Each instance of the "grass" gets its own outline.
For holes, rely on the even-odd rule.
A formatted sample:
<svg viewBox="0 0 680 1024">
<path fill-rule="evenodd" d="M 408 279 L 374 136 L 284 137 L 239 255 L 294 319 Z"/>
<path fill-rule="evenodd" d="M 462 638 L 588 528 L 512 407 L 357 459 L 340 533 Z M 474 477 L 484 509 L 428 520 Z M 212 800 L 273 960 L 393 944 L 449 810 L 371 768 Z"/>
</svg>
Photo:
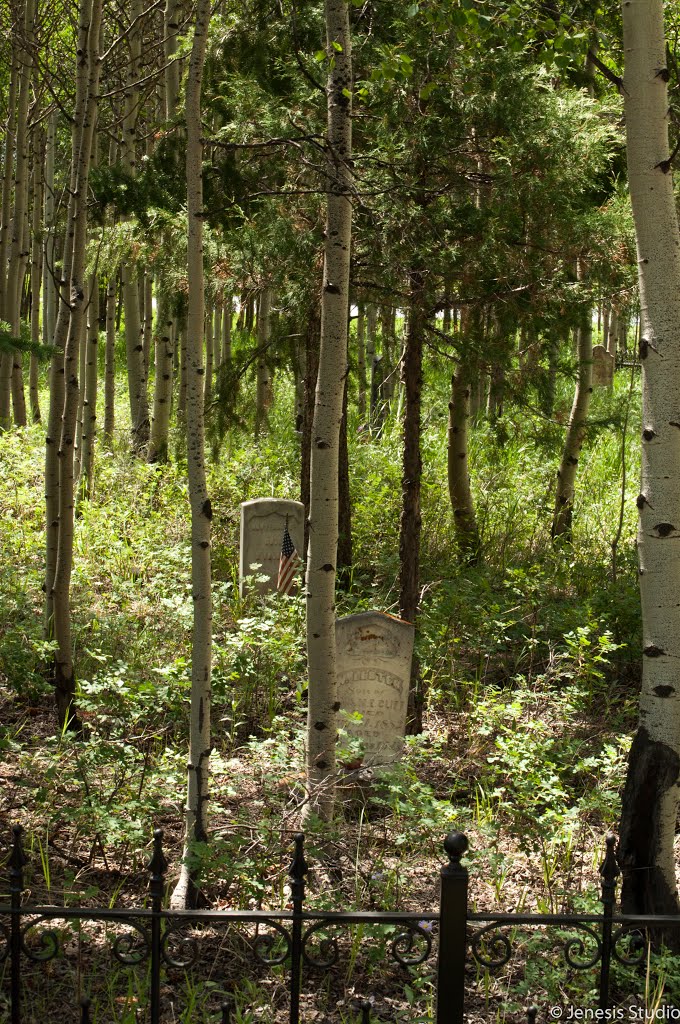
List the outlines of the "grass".
<svg viewBox="0 0 680 1024">
<path fill-rule="evenodd" d="M 481 422 L 472 434 L 469 456 L 486 560 L 473 570 L 456 559 L 446 488 L 446 381 L 432 380 L 424 434 L 422 597 L 416 647 L 427 692 L 426 731 L 407 742 L 404 758 L 364 796 L 353 792 L 336 824 L 308 836 L 309 858 L 317 864 L 308 889 L 312 907 L 436 908 L 442 836 L 453 827 L 470 835 L 471 899 L 476 908 L 555 910 L 596 906 L 595 872 L 606 831 L 616 826 L 625 760 L 636 715 L 640 630 L 634 550 L 638 401 L 635 395 L 625 447 L 629 482 L 616 581 L 612 582 L 610 542 L 620 509 L 621 411 L 628 398 L 628 378 L 595 397 L 594 415 L 601 425 L 588 439 L 579 470 L 574 546 L 555 550 L 549 540 L 553 482 L 563 428 L 521 407 L 507 409 L 503 431 Z M 41 638 L 43 432 L 37 426 L 0 435 L 0 475 L 9 482 L 0 501 L 0 747 L 3 751 L 0 849 L 7 848 L 10 821 L 22 820 L 33 855 L 27 876 L 31 899 L 127 906 L 145 898 L 145 865 L 153 826 L 165 828 L 172 877 L 179 863 L 186 765 L 191 614 L 186 473 L 182 462 L 150 467 L 130 457 L 123 422 L 112 447 L 98 446 L 94 492 L 77 519 L 72 601 L 79 698 L 88 734 L 80 743 L 54 732 L 50 690 L 43 677 L 51 646 Z M 255 496 L 297 497 L 297 446 L 288 387 L 281 380 L 270 437 L 257 446 L 246 432 L 233 430 L 210 469 L 215 579 L 211 848 L 198 851 L 206 896 L 214 905 L 279 907 L 287 901 L 286 870 L 302 797 L 306 692 L 303 601 L 237 597 L 239 503 Z M 370 608 L 398 609 L 399 429 L 389 420 L 380 439 L 350 429 L 355 567 L 348 591 L 339 595 L 339 615 Z M 252 973 L 247 956 L 218 936 L 206 936 L 200 973 L 167 974 L 167 1020 L 216 1021 L 225 991 L 237 997 L 236 1021 L 266 1019 L 284 1000 L 280 975 Z M 432 982 L 427 972 L 385 970 L 380 942 L 349 936 L 341 976 L 315 980 L 316 1006 L 305 1010 L 348 1022 L 357 1018 L 356 999 L 372 991 L 380 1019 L 412 1021 L 432 1013 Z M 547 949 L 530 936 L 509 968 L 494 975 L 479 969 L 470 1019 L 520 1019 L 526 999 L 588 998 L 587 982 L 547 959 Z M 90 984 L 94 1020 L 132 1020 L 145 978 L 109 967 L 108 939 L 70 939 L 72 973 L 49 979 L 32 1013 Z M 618 980 L 622 996 L 644 1000 L 645 972 Z"/>
</svg>

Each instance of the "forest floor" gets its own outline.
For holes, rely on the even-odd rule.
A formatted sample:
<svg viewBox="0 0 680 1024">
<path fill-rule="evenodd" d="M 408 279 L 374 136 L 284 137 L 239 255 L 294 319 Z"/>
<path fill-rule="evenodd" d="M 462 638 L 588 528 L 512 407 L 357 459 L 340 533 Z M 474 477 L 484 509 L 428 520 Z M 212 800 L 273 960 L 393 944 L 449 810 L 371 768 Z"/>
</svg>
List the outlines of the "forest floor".
<svg viewBox="0 0 680 1024">
<path fill-rule="evenodd" d="M 604 838 L 617 822 L 627 753 L 635 724 L 640 640 L 634 556 L 634 501 L 627 500 L 616 573 L 611 572 L 611 539 L 620 506 L 621 437 L 613 425 L 591 438 L 583 459 L 574 546 L 555 551 L 548 541 L 555 440 L 544 423 L 523 416 L 503 434 L 480 426 L 470 446 L 486 560 L 475 569 L 456 563 L 447 518 L 440 417 L 432 416 L 425 432 L 423 588 L 417 650 L 428 701 L 424 732 L 407 740 L 402 761 L 362 784 L 342 787 L 336 822 L 306 829 L 307 909 L 437 911 L 444 835 L 458 829 L 469 838 L 470 908 L 480 911 L 597 912 Z M 127 454 L 124 430 L 113 448 L 100 450 L 94 499 L 79 509 L 72 600 L 83 738 L 56 733 L 51 691 L 43 673 L 52 645 L 42 639 L 42 431 L 34 428 L 0 437 L 0 471 L 6 485 L 0 504 L 0 858 L 0 892 L 7 892 L 11 824 L 22 823 L 26 850 L 25 903 L 126 908 L 146 905 L 152 829 L 163 828 L 169 893 L 181 859 L 189 689 L 190 615 L 186 485 L 181 462 L 149 467 Z M 240 600 L 236 583 L 239 503 L 257 495 L 297 496 L 295 436 L 284 417 L 257 449 L 247 437 L 225 441 L 209 480 L 214 510 L 215 630 L 209 848 L 196 849 L 205 901 L 210 908 L 279 909 L 289 905 L 288 869 L 302 810 L 305 718 L 304 609 L 301 597 Z M 435 957 L 405 968 L 389 955 L 395 935 L 352 928 L 339 941 L 339 963 L 327 971 L 309 967 L 303 982 L 303 1020 L 354 1022 L 361 999 L 371 998 L 372 1020 L 413 1022 L 432 1019 Z M 78 998 L 89 993 L 96 1023 L 143 1019 L 148 969 L 124 967 L 111 952 L 119 932 L 92 924 L 76 928 L 59 921 L 61 958 L 25 963 L 25 1020 L 73 1021 Z M 225 995 L 234 996 L 238 1024 L 286 1019 L 286 969 L 257 965 L 253 931 L 212 925 L 193 934 L 201 953 L 195 966 L 166 969 L 162 991 L 163 1021 L 217 1022 Z M 394 612 L 399 494 L 398 432 L 387 429 L 380 440 L 353 439 L 355 571 L 339 602 L 340 615 L 372 607 Z M 522 1021 L 528 1004 L 592 1006 L 598 971 L 575 970 L 566 963 L 557 935 L 513 932 L 513 957 L 499 970 L 469 967 L 468 1020 Z M 612 983 L 623 1004 L 649 1005 L 656 997 L 677 1000 L 680 973 L 667 958 L 645 974 L 617 964 Z M 0 1020 L 7 1019 L 7 960 L 0 987 Z M 624 387 L 603 411 L 614 425 Z"/>
</svg>

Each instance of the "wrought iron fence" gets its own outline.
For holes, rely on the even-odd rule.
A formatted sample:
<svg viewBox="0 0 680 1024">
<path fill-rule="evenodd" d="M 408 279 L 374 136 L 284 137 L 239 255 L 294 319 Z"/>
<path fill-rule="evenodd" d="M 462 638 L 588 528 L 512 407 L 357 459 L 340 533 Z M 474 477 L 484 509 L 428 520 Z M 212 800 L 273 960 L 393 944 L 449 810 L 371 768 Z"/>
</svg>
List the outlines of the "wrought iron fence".
<svg viewBox="0 0 680 1024">
<path fill-rule="evenodd" d="M 475 964 L 492 972 L 509 963 L 518 930 L 554 927 L 561 935 L 561 949 L 566 965 L 574 971 L 597 971 L 597 1007 L 601 1012 L 611 1006 L 611 969 L 614 962 L 631 967 L 644 963 L 647 953 L 646 934 L 648 930 L 680 926 L 680 917 L 615 915 L 617 868 L 614 836 L 607 837 L 606 855 L 600 868 L 602 913 L 596 914 L 507 914 L 471 912 L 468 902 L 468 871 L 462 861 L 469 844 L 463 833 L 453 832 L 443 842 L 449 860 L 440 870 L 440 902 L 438 911 L 381 912 L 325 911 L 305 908 L 305 879 L 308 872 L 302 833 L 295 836 L 293 857 L 289 868 L 290 910 L 211 910 L 167 911 L 162 905 L 167 865 L 162 846 L 162 831 L 155 831 L 149 871 L 149 906 L 132 909 L 41 906 L 24 903 L 24 869 L 27 863 L 20 826 L 15 826 L 9 861 L 9 903 L 0 904 L 0 963 L 9 975 L 8 1022 L 22 1024 L 22 976 L 27 964 L 47 966 L 61 955 L 60 922 L 100 922 L 115 931 L 110 953 L 121 966 L 146 968 L 147 996 L 135 1019 L 162 1024 L 161 987 L 165 970 L 191 968 L 200 956 L 199 929 L 242 926 L 255 928 L 248 947 L 255 963 L 285 972 L 289 1024 L 300 1024 L 303 975 L 311 971 L 329 971 L 340 961 L 339 933 L 353 926 L 389 929 L 391 958 L 404 969 L 431 963 L 436 985 L 435 1024 L 462 1024 L 466 1012 L 466 965 Z M 81 1024 L 91 1021 L 90 1001 L 74 997 L 74 1010 L 79 1000 Z M 363 1024 L 369 1024 L 370 1004 L 366 1002 L 359 1008 Z M 224 1002 L 221 1012 L 223 1023 L 230 1020 L 230 1005 Z M 528 1012 L 529 1020 L 536 1020 L 535 1008 Z"/>
</svg>

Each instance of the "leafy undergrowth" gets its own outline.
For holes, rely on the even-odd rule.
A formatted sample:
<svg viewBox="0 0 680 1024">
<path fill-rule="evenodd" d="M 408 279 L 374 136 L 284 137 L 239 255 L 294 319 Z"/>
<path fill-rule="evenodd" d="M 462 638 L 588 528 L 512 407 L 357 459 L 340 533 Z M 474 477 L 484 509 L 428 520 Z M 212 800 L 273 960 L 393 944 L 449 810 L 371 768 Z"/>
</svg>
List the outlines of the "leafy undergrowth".
<svg viewBox="0 0 680 1024">
<path fill-rule="evenodd" d="M 470 901 L 474 910 L 596 911 L 604 835 L 616 825 L 638 689 L 639 622 L 633 548 L 634 510 L 626 506 L 615 581 L 610 567 L 611 524 L 618 522 L 621 438 L 610 426 L 591 439 L 584 455 L 582 485 L 593 505 L 577 507 L 575 546 L 554 550 L 548 541 L 557 431 L 524 412 L 521 433 L 509 422 L 501 445 L 497 428 L 479 427 L 473 439 L 476 497 L 488 556 L 482 568 L 461 567 L 456 560 L 445 496 L 445 453 L 441 417 L 431 413 L 425 430 L 423 589 L 416 650 L 428 699 L 424 733 L 407 739 L 403 760 L 388 772 L 343 781 L 334 826 L 310 826 L 307 838 L 309 908 L 437 911 L 443 837 L 454 828 L 469 837 Z M 179 866 L 186 766 L 191 612 L 186 480 L 182 465 L 148 466 L 129 456 L 123 432 L 112 449 L 99 449 L 93 500 L 78 509 L 72 603 L 83 739 L 55 734 L 51 689 L 44 679 L 52 645 L 42 637 L 42 432 L 34 428 L 0 437 L 0 473 L 8 482 L 0 508 L 0 810 L 0 852 L 6 865 L 13 821 L 25 828 L 27 901 L 55 904 L 128 907 L 146 902 L 151 830 L 163 827 L 170 891 Z M 303 604 L 301 598 L 240 599 L 236 576 L 240 501 L 259 495 L 296 496 L 296 442 L 282 400 L 270 443 L 255 447 L 245 435 L 231 436 L 211 470 L 215 582 L 211 846 L 194 850 L 210 907 L 279 908 L 289 904 L 287 871 L 302 809 L 306 695 Z M 411 1022 L 432 1017 L 434 959 L 415 967 L 399 966 L 388 953 L 395 934 L 370 936 L 355 927 L 339 943 L 340 963 L 330 971 L 308 969 L 302 996 L 304 1020 L 357 1021 L 357 1000 L 370 995 L 376 1019 Z M 214 926 L 194 935 L 200 954 L 196 967 L 167 968 L 161 993 L 165 1021 L 216 1021 L 226 992 L 235 996 L 238 1022 L 285 1019 L 287 996 L 283 967 L 258 968 L 253 959 L 253 936 Z M 352 441 L 355 570 L 339 602 L 340 615 L 371 608 L 395 611 L 399 488 L 398 432 L 388 424 L 380 440 L 359 433 Z M 95 1021 L 134 1021 L 146 998 L 146 968 L 123 967 L 111 954 L 118 932 L 91 923 L 76 930 L 60 923 L 63 959 L 27 966 L 25 981 L 27 1019 L 73 1020 L 78 995 L 91 993 Z M 592 1005 L 595 972 L 574 970 L 541 936 L 521 934 L 510 962 L 497 971 L 469 968 L 469 1020 L 521 1020 L 527 1003 Z M 619 965 L 613 982 L 620 999 L 648 1005 L 661 990 L 673 999 L 673 963 L 662 962 L 646 977 Z M 6 962 L 0 999 L 8 997 Z"/>
</svg>

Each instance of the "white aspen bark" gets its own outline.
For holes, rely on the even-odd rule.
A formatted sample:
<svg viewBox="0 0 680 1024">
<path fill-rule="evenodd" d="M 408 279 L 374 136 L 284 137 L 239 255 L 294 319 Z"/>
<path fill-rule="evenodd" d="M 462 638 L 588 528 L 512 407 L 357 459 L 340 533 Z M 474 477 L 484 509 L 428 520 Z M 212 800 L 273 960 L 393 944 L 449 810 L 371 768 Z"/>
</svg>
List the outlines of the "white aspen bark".
<svg viewBox="0 0 680 1024">
<path fill-rule="evenodd" d="M 454 520 L 454 524 L 457 541 L 461 551 L 469 563 L 473 564 L 478 561 L 480 554 L 480 541 L 471 490 L 467 450 L 469 430 L 471 387 L 466 365 L 461 364 L 452 376 L 447 435 L 447 466 L 448 488 Z"/>
<path fill-rule="evenodd" d="M 309 683 L 307 745 L 307 813 L 314 813 L 326 821 L 332 817 L 334 802 L 337 693 L 335 630 L 335 593 L 338 534 L 338 475 L 340 430 L 347 361 L 347 339 L 352 211 L 352 186 L 349 164 L 352 152 L 352 66 L 349 9 L 346 0 L 325 0 L 326 50 L 330 64 L 327 91 L 328 112 L 327 207 L 321 311 L 321 339 L 312 433 L 310 486 L 309 537 L 306 577 L 307 643 Z"/>
<path fill-rule="evenodd" d="M 189 862 L 192 843 L 207 842 L 207 811 L 209 758 L 211 750 L 211 659 L 212 637 L 211 558 L 211 504 L 208 496 L 205 466 L 203 331 L 204 321 L 203 223 L 201 87 L 210 18 L 210 0 L 197 0 L 195 28 L 186 89 L 186 117 L 187 147 L 186 154 L 188 246 L 187 395 L 187 453 L 191 519 L 193 614 L 191 707 L 187 799 L 185 811 L 185 833 L 183 865 L 171 902 L 173 908 L 195 906 L 200 894 Z"/>
<path fill-rule="evenodd" d="M 81 498 L 89 499 L 91 495 L 94 466 L 94 454 L 96 433 L 98 383 L 99 319 L 99 275 L 91 274 L 88 290 L 89 298 L 85 351 L 84 396 L 82 415 L 81 437 L 82 441 L 79 482 L 79 494 Z"/>
<path fill-rule="evenodd" d="M 215 303 L 213 314 L 213 349 L 214 371 L 218 376 L 221 363 L 221 347 L 224 295 L 219 295 Z"/>
<path fill-rule="evenodd" d="M 256 330 L 257 358 L 257 379 L 256 402 L 255 437 L 259 436 L 262 431 L 268 427 L 267 407 L 270 385 L 269 354 L 268 350 L 269 346 L 271 324 L 270 319 L 272 294 L 270 286 L 265 286 L 259 295 Z"/>
<path fill-rule="evenodd" d="M 113 437 L 115 422 L 115 348 L 116 332 L 115 328 L 116 310 L 117 284 L 118 273 L 116 269 L 108 279 L 106 291 L 106 333 L 105 356 L 104 391 L 104 425 L 103 432 L 106 439 L 110 442 Z"/>
<path fill-rule="evenodd" d="M 123 295 L 125 314 L 125 332 L 128 381 L 133 447 L 140 449 L 147 445 L 149 434 L 149 417 L 146 368 L 144 363 L 143 330 L 140 315 L 138 276 L 137 268 L 125 262 L 122 267 Z M 123 166 L 132 177 L 136 175 L 136 126 L 140 95 L 138 83 L 141 73 L 141 29 L 138 22 L 129 34 L 130 56 L 127 71 L 123 125 Z M 142 0 L 132 0 L 130 16 L 132 22 L 140 18 L 143 12 Z"/>
<path fill-rule="evenodd" d="M 377 395 L 378 387 L 376 377 L 376 369 L 375 365 L 376 347 L 377 314 L 375 306 L 371 303 L 366 306 L 366 328 L 367 332 L 366 345 L 366 361 L 369 378 L 370 393 L 369 398 L 369 422 L 372 428 L 375 422 L 377 406 Z"/>
<path fill-rule="evenodd" d="M 180 5 L 177 0 L 166 0 L 164 11 L 164 56 L 166 65 L 164 74 L 165 94 L 165 116 L 168 121 L 172 120 L 176 115 L 179 93 L 179 67 L 177 62 L 173 60 L 177 49 L 177 40 L 179 25 L 179 13 Z"/>
<path fill-rule="evenodd" d="M 638 729 L 631 750 L 620 825 L 619 858 L 623 873 L 623 910 L 638 913 L 679 913 L 674 853 L 680 771 L 680 517 L 680 417 L 677 409 L 680 386 L 680 239 L 669 156 L 666 51 L 662 0 L 623 0 L 625 69 L 624 90 L 629 185 L 636 231 L 642 326 L 640 349 L 642 372 L 642 460 L 637 541 L 643 628 L 643 672 Z"/>
<path fill-rule="evenodd" d="M 19 80 L 19 50 L 14 46 L 9 80 L 7 122 L 5 128 L 4 165 L 0 219 L 0 317 L 7 319 L 6 299 L 7 273 L 7 264 L 12 218 L 11 209 L 16 129 L 17 95 Z"/>
<path fill-rule="evenodd" d="M 148 453 L 148 462 L 163 462 L 167 460 L 169 428 L 172 399 L 174 351 L 173 338 L 173 319 L 170 313 L 170 300 L 166 291 L 161 290 L 154 328 L 155 364 L 153 410 Z"/>
<path fill-rule="evenodd" d="M 555 504 L 551 534 L 553 539 L 561 539 L 571 543 L 572 535 L 572 522 L 576 475 L 581 449 L 585 438 L 588 416 L 593 388 L 592 379 L 593 346 L 592 341 L 592 312 L 589 306 L 583 316 L 582 321 L 577 331 L 578 351 L 578 370 L 573 402 L 560 464 L 557 475 Z"/>
<path fill-rule="evenodd" d="M 154 362 L 152 356 L 153 310 L 153 279 L 151 273 L 145 272 L 143 276 L 143 309 L 144 313 L 142 334 L 143 338 L 143 358 L 147 382 L 151 372 L 154 367 Z"/>
<path fill-rule="evenodd" d="M 83 414 L 85 398 L 85 380 L 87 351 L 87 321 L 85 315 L 80 320 L 78 346 L 78 373 L 79 389 L 73 457 L 74 465 L 73 471 L 74 475 L 74 481 L 79 481 L 81 466 L 83 422 Z"/>
<path fill-rule="evenodd" d="M 226 366 L 230 364 L 231 360 L 231 341 L 233 310 L 233 297 L 231 293 L 227 293 L 225 297 L 223 313 L 221 343 L 221 365 Z"/>
<path fill-rule="evenodd" d="M 358 308 L 357 329 L 357 366 L 358 388 L 358 408 L 359 418 L 362 423 L 365 421 L 367 404 L 366 398 L 367 390 L 366 355 L 366 328 L 365 305 L 359 302 Z"/>
<path fill-rule="evenodd" d="M 31 303 L 31 339 L 34 344 L 39 344 L 41 339 L 40 331 L 41 288 L 43 272 L 41 226 L 44 184 L 44 137 L 39 127 L 35 127 L 33 137 L 33 150 L 34 154 L 31 240 L 31 272 L 30 281 Z M 41 419 L 38 389 L 38 377 L 39 365 L 37 356 L 32 352 L 30 359 L 29 384 L 29 395 L 32 423 L 38 423 Z"/>
<path fill-rule="evenodd" d="M 44 344 L 53 344 L 56 319 L 56 304 L 58 293 L 54 277 L 55 273 L 54 261 L 55 245 L 55 158 L 56 136 L 56 109 L 50 116 L 47 122 L 47 132 L 45 146 L 44 171 L 44 225 L 45 235 L 43 261 L 43 336 Z"/>
<path fill-rule="evenodd" d="M 54 576 L 53 595 L 54 634 L 57 645 L 55 656 L 55 694 L 58 717 L 62 727 L 79 728 L 79 722 L 73 708 L 75 684 L 70 622 L 70 586 L 73 556 L 74 512 L 74 440 L 80 388 L 78 375 L 79 344 L 86 300 L 86 290 L 84 277 L 87 233 L 87 199 L 90 162 L 97 111 L 97 100 L 100 68 L 99 53 L 99 40 L 103 0 L 83 0 L 80 12 L 80 31 L 85 30 L 87 43 L 78 56 L 78 73 L 86 77 L 86 102 L 78 149 L 74 156 L 77 168 L 76 180 L 72 263 L 69 289 L 71 305 L 69 330 L 64 354 L 65 394 L 59 449 L 59 485 L 57 561 Z"/>
<path fill-rule="evenodd" d="M 28 110 L 33 62 L 33 47 L 35 0 L 25 0 L 23 24 L 23 42 L 19 53 L 20 71 L 16 117 L 14 181 L 14 200 L 9 248 L 9 262 L 4 300 L 4 318 L 9 324 L 12 335 L 19 338 L 21 318 L 21 295 L 27 259 L 26 248 L 29 239 L 25 221 L 27 213 L 29 174 L 29 147 Z M 15 424 L 22 426 L 26 425 L 26 409 L 23 388 L 22 359 L 21 352 L 16 349 L 15 353 L 3 355 L 0 376 L 0 427 L 8 425 L 6 402 L 7 373 L 11 375 L 11 390 Z"/>
<path fill-rule="evenodd" d="M 214 321 L 213 310 L 207 305 L 205 320 L 205 375 L 204 398 L 204 406 L 205 414 L 208 415 L 213 395 L 213 386 L 214 342 Z"/>
</svg>

